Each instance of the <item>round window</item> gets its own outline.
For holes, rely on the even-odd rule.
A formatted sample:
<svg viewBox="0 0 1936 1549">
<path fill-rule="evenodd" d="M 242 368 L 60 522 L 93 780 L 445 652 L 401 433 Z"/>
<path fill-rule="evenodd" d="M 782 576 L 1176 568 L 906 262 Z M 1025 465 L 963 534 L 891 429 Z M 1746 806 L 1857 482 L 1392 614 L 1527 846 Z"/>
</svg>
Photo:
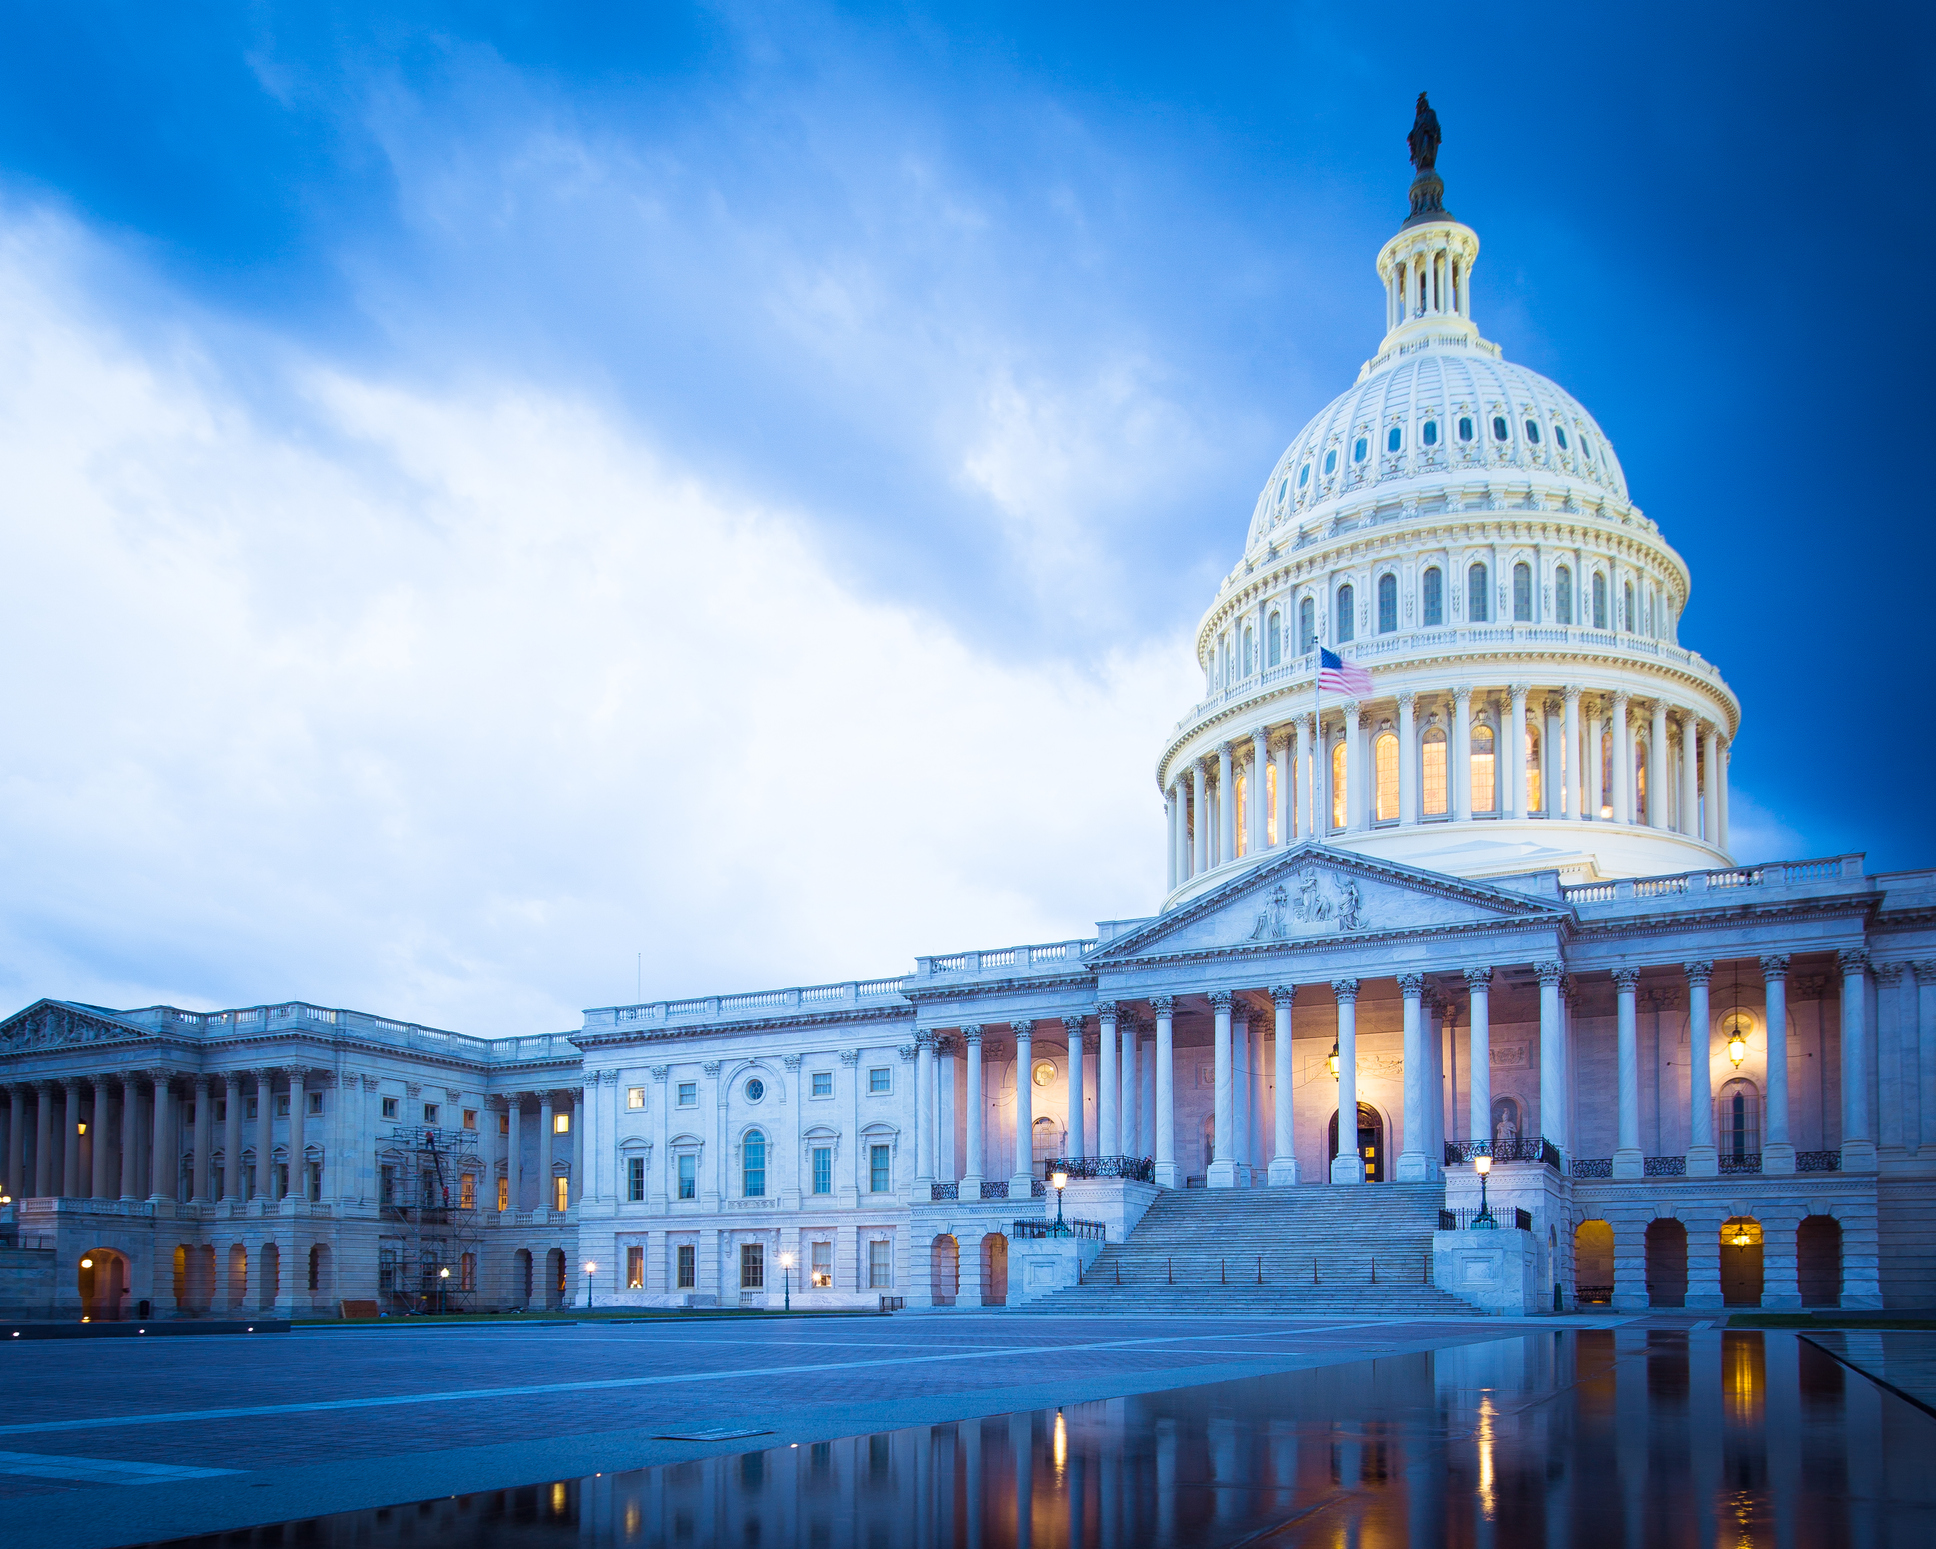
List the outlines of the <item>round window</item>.
<svg viewBox="0 0 1936 1549">
<path fill-rule="evenodd" d="M 763 1098 L 765 1089 L 763 1081 L 758 1078 L 752 1078 L 746 1084 L 744 1090 L 747 1101 L 757 1103 Z"/>
<path fill-rule="evenodd" d="M 1041 1060 L 1034 1063 L 1032 1070 L 1032 1079 L 1035 1086 L 1042 1087 L 1050 1086 L 1056 1078 L 1056 1066 L 1050 1060 Z"/>
</svg>

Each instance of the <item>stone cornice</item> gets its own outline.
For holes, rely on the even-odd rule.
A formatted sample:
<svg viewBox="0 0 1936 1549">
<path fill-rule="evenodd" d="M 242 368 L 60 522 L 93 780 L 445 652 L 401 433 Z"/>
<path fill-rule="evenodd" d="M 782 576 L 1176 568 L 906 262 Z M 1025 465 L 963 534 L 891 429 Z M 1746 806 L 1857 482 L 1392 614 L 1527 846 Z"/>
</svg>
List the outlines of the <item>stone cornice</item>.
<svg viewBox="0 0 1936 1549">
<path fill-rule="evenodd" d="M 630 1027 L 570 1034 L 573 1043 L 587 1052 L 595 1048 L 609 1048 L 694 1039 L 718 1033 L 806 1029 L 869 1022 L 891 1021 L 913 1023 L 917 1009 L 911 1004 L 892 1004 L 866 1008 L 847 1006 L 834 1011 L 817 1012 L 795 1007 L 781 1008 L 785 1014 L 750 1017 L 726 1017 L 686 1026 L 659 1029 L 642 1023 Z"/>
</svg>

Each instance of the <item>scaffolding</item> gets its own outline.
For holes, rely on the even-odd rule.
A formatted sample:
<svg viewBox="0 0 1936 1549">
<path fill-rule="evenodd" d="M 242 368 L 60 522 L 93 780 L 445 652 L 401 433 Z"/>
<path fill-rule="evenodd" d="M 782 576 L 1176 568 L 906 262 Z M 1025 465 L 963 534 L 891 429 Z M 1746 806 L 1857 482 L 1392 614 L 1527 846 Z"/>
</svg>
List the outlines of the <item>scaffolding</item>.
<svg viewBox="0 0 1936 1549">
<path fill-rule="evenodd" d="M 482 1229 L 478 1212 L 478 1191 L 487 1185 L 475 1130 L 424 1125 L 397 1125 L 379 1157 L 379 1213 L 385 1228 L 379 1245 L 379 1294 L 386 1310 L 407 1314 L 473 1311 L 481 1271 Z"/>
</svg>

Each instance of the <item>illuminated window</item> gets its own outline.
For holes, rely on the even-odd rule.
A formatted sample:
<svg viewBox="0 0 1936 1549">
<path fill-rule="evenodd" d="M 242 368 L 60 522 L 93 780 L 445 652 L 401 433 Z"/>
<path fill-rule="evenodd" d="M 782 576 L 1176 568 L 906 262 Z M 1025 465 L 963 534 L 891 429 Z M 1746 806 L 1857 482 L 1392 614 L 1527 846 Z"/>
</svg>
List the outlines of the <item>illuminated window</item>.
<svg viewBox="0 0 1936 1549">
<path fill-rule="evenodd" d="M 1307 655 L 1312 652 L 1315 642 L 1315 617 L 1314 600 L 1307 596 L 1299 604 L 1299 655 Z"/>
<path fill-rule="evenodd" d="M 1426 730 L 1422 745 L 1422 777 L 1423 812 L 1429 816 L 1442 816 L 1448 812 L 1448 754 L 1446 733 L 1437 727 Z"/>
<path fill-rule="evenodd" d="M 1472 730 L 1471 775 L 1472 807 L 1474 812 L 1492 812 L 1495 806 L 1495 771 L 1494 738 L 1491 726 L 1479 722 Z"/>
<path fill-rule="evenodd" d="M 627 1110 L 637 1111 L 644 1110 L 646 1106 L 646 1089 L 642 1086 L 636 1086 L 627 1088 Z"/>
<path fill-rule="evenodd" d="M 766 1142 L 762 1131 L 752 1130 L 747 1133 L 742 1145 L 742 1166 L 743 1196 L 747 1198 L 763 1198 L 765 1194 L 766 1162 Z"/>
<path fill-rule="evenodd" d="M 1391 453 L 1395 453 L 1401 450 L 1403 443 L 1403 432 L 1401 427 L 1394 426 L 1389 429 L 1387 437 L 1387 450 Z"/>
<path fill-rule="evenodd" d="M 676 1251 L 676 1286 L 680 1289 L 693 1289 L 696 1284 L 696 1253 L 695 1244 L 677 1244 Z"/>
<path fill-rule="evenodd" d="M 1536 812 L 1543 810 L 1544 806 L 1539 737 L 1537 731 L 1529 724 L 1526 729 L 1526 771 L 1527 811 Z"/>
<path fill-rule="evenodd" d="M 1575 621 L 1573 616 L 1572 574 L 1569 567 L 1562 565 L 1557 568 L 1555 575 L 1555 610 L 1557 622 L 1563 625 L 1572 625 Z"/>
<path fill-rule="evenodd" d="M 1606 577 L 1597 571 L 1592 578 L 1592 627 L 1603 630 L 1607 628 L 1607 608 L 1608 602 Z"/>
<path fill-rule="evenodd" d="M 1274 611 L 1268 616 L 1267 637 L 1267 660 L 1269 666 L 1274 667 L 1280 664 L 1282 656 L 1282 622 L 1280 613 Z"/>
<path fill-rule="evenodd" d="M 476 1131 L 478 1127 L 478 1111 L 471 1109 L 463 1109 L 462 1114 L 462 1128 L 471 1131 Z"/>
<path fill-rule="evenodd" d="M 509 1193 L 509 1177 L 502 1177 L 497 1180 L 497 1208 L 500 1212 L 508 1210 L 510 1206 Z"/>
<path fill-rule="evenodd" d="M 1380 634 L 1395 632 L 1397 626 L 1397 581 L 1395 575 L 1388 573 L 1379 578 L 1377 585 L 1377 629 Z"/>
<path fill-rule="evenodd" d="M 567 1210 L 569 1205 L 569 1177 L 562 1175 L 553 1178 L 553 1200 L 552 1207 L 554 1211 L 563 1212 Z"/>
<path fill-rule="evenodd" d="M 1475 562 L 1469 566 L 1467 590 L 1467 619 L 1471 622 L 1485 622 L 1489 618 L 1488 595 L 1488 572 L 1485 564 Z"/>
<path fill-rule="evenodd" d="M 1444 620 L 1444 583 L 1443 572 L 1435 566 L 1427 569 L 1424 573 L 1421 586 L 1422 622 L 1427 627 L 1443 626 Z"/>
<path fill-rule="evenodd" d="M 1399 761 L 1399 743 L 1395 734 L 1387 732 L 1378 736 L 1374 745 L 1374 757 L 1376 776 L 1376 817 L 1379 822 L 1395 821 L 1398 817 Z"/>
<path fill-rule="evenodd" d="M 460 1173 L 460 1192 L 459 1203 L 461 1209 L 472 1210 L 476 1208 L 476 1179 L 473 1173 Z"/>
<path fill-rule="evenodd" d="M 1532 579 L 1530 566 L 1524 562 L 1514 564 L 1512 575 L 1512 596 L 1513 618 L 1515 622 L 1530 622 L 1532 618 Z"/>
<path fill-rule="evenodd" d="M 832 1264 L 832 1242 L 815 1242 L 810 1245 L 811 1261 L 811 1285 L 815 1288 L 831 1288 L 833 1283 Z"/>
<path fill-rule="evenodd" d="M 1344 584 L 1337 589 L 1337 608 L 1334 620 L 1334 642 L 1345 643 L 1355 639 L 1355 593 L 1351 584 Z"/>
<path fill-rule="evenodd" d="M 1243 857 L 1247 852 L 1249 780 L 1246 774 L 1239 772 L 1234 776 L 1235 792 L 1235 836 L 1237 857 Z"/>
<path fill-rule="evenodd" d="M 1634 823 L 1644 825 L 1648 821 L 1647 814 L 1648 793 L 1647 788 L 1647 749 L 1645 743 L 1636 739 L 1634 750 Z"/>
<path fill-rule="evenodd" d="M 556 1135 L 568 1134 L 571 1129 L 571 1113 L 567 1110 L 554 1113 L 552 1120 L 552 1132 Z"/>
<path fill-rule="evenodd" d="M 644 1289 L 644 1245 L 633 1244 L 626 1247 L 626 1258 L 625 1283 L 627 1289 L 640 1290 Z"/>
<path fill-rule="evenodd" d="M 1338 829 L 1345 828 L 1347 816 L 1347 743 L 1341 738 L 1333 744 L 1331 759 L 1332 811 L 1332 827 Z"/>
<path fill-rule="evenodd" d="M 1265 820 L 1267 842 L 1273 846 L 1283 842 L 1279 833 L 1278 822 L 1277 763 L 1273 760 L 1266 764 L 1265 777 L 1267 806 Z"/>
</svg>

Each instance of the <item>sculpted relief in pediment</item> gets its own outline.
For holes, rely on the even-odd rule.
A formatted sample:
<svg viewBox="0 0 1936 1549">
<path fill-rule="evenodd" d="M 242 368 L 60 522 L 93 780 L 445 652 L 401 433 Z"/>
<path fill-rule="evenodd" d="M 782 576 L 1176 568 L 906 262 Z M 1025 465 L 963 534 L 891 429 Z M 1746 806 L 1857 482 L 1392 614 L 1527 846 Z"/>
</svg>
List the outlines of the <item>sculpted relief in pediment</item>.
<svg viewBox="0 0 1936 1549">
<path fill-rule="evenodd" d="M 1280 884 L 1274 887 L 1256 916 L 1255 926 L 1248 939 L 1255 941 L 1279 940 L 1352 931 L 1366 927 L 1364 896 L 1356 880 L 1312 869 L 1301 872 L 1291 885 Z"/>
</svg>

